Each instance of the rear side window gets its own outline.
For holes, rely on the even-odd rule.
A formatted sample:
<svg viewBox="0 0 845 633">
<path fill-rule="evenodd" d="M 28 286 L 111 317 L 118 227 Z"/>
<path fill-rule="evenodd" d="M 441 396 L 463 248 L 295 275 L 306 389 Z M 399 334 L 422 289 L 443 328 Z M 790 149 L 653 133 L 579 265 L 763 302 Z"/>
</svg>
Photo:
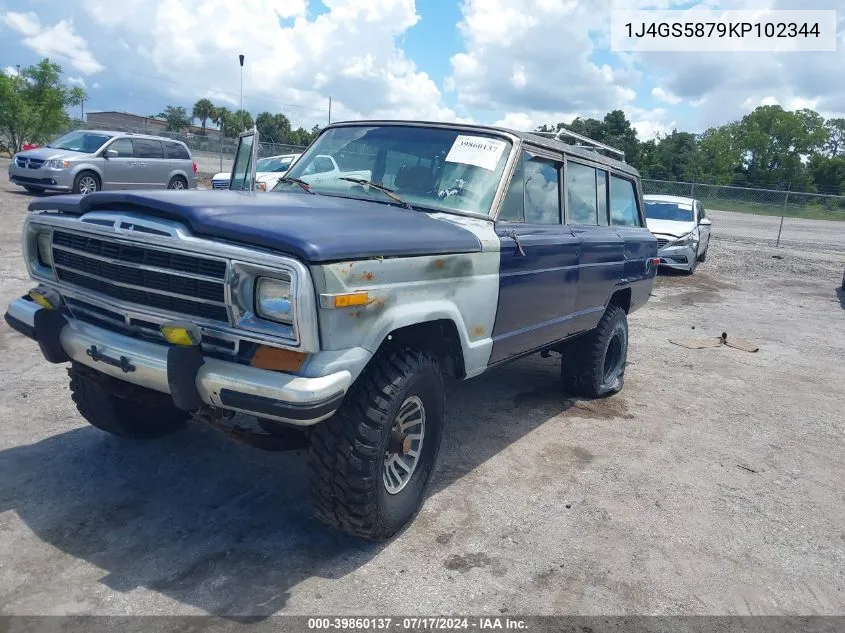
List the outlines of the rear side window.
<svg viewBox="0 0 845 633">
<path fill-rule="evenodd" d="M 160 141 L 148 139 L 139 139 L 137 138 L 132 140 L 135 147 L 135 156 L 139 158 L 163 158 L 162 142 Z"/>
<path fill-rule="evenodd" d="M 169 159 L 180 159 L 189 160 L 190 156 L 186 148 L 182 145 L 178 143 L 168 142 L 163 142 L 165 154 L 165 157 Z"/>
<path fill-rule="evenodd" d="M 596 175 L 598 202 L 598 224 L 601 226 L 608 226 L 609 221 L 608 212 L 608 174 L 605 170 L 596 169 Z"/>
<path fill-rule="evenodd" d="M 112 143 L 107 147 L 107 151 L 112 150 L 117 152 L 119 158 L 133 157 L 133 146 L 132 141 L 128 138 L 119 138 Z"/>
<path fill-rule="evenodd" d="M 638 213 L 636 191 L 633 182 L 615 176 L 611 176 L 610 199 L 610 206 L 611 224 L 615 226 L 640 226 L 640 222 Z"/>
<path fill-rule="evenodd" d="M 567 206 L 567 223 L 574 224 L 597 225 L 597 182 L 596 169 L 579 163 L 568 162 L 566 174 Z"/>
</svg>

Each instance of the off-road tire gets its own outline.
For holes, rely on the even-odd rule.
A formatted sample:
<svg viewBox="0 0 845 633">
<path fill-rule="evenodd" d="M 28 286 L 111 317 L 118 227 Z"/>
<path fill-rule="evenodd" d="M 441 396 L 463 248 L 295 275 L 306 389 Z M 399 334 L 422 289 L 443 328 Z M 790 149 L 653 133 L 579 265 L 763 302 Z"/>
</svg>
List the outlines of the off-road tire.
<svg viewBox="0 0 845 633">
<path fill-rule="evenodd" d="M 191 416 L 188 412 L 182 411 L 173 405 L 166 394 L 133 386 L 131 390 L 133 397 L 126 397 L 108 389 L 99 382 L 89 378 L 91 370 L 83 370 L 73 365 L 68 371 L 70 378 L 70 389 L 73 401 L 79 412 L 92 426 L 119 437 L 134 439 L 154 439 L 170 434 L 182 428 Z"/>
<path fill-rule="evenodd" d="M 337 414 L 313 428 L 309 457 L 313 503 L 318 519 L 335 528 L 364 539 L 385 540 L 393 536 L 411 521 L 422 506 L 423 496 L 438 455 L 441 441 L 445 402 L 445 389 L 438 361 L 433 355 L 405 347 L 381 352 L 355 383 Z M 418 398 L 424 409 L 424 430 L 419 459 L 404 488 L 390 495 L 384 482 L 385 459 L 395 420 L 401 407 L 414 397 Z"/>
<path fill-rule="evenodd" d="M 562 351 L 561 374 L 564 390 L 574 395 L 590 398 L 609 396 L 620 391 L 623 387 L 628 343 L 628 329 L 626 313 L 622 308 L 616 305 L 609 305 L 596 328 L 568 343 Z M 614 350 L 609 353 L 612 345 Z"/>
<path fill-rule="evenodd" d="M 100 179 L 93 171 L 82 171 L 75 177 L 72 190 L 73 194 L 90 193 L 102 190 L 102 184 Z M 88 182 L 88 178 L 93 179 L 94 189 L 89 191 L 84 191 L 83 184 Z"/>
</svg>

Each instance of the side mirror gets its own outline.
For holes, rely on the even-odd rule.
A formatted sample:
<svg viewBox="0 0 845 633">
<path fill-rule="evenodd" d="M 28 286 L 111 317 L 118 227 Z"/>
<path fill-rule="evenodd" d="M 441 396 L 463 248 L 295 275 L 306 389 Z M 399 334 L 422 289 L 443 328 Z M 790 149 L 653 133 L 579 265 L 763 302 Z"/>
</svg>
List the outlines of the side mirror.
<svg viewBox="0 0 845 633">
<path fill-rule="evenodd" d="M 699 225 L 706 226 L 710 226 L 712 223 L 710 219 L 705 217 L 699 220 Z"/>
<path fill-rule="evenodd" d="M 113 149 L 107 149 L 104 155 L 105 158 L 117 158 L 119 155 L 118 151 Z"/>
</svg>

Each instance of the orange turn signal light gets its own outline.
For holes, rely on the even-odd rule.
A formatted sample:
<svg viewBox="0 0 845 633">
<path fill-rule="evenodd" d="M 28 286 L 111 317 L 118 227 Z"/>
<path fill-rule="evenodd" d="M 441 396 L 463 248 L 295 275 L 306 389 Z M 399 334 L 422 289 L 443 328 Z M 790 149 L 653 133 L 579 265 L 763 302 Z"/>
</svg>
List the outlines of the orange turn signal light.
<svg viewBox="0 0 845 633">
<path fill-rule="evenodd" d="M 277 371 L 298 371 L 307 356 L 305 353 L 262 345 L 257 348 L 250 362 L 251 366 L 256 368 Z"/>
<path fill-rule="evenodd" d="M 369 297 L 367 292 L 359 292 L 355 293 L 351 293 L 334 296 L 333 307 L 338 308 L 349 307 L 367 305 L 369 301 Z"/>
</svg>

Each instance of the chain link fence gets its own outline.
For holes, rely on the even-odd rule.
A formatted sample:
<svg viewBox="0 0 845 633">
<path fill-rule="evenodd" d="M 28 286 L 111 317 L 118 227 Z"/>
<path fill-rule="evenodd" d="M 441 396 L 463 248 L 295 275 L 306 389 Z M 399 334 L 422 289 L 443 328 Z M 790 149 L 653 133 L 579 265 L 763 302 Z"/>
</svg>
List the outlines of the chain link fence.
<svg viewBox="0 0 845 633">
<path fill-rule="evenodd" d="M 791 246 L 816 249 L 845 251 L 845 196 L 760 188 L 731 186 L 649 179 L 642 179 L 643 193 L 690 197 L 699 200 L 713 220 L 713 235 L 722 238 L 756 241 L 777 246 Z"/>
</svg>

